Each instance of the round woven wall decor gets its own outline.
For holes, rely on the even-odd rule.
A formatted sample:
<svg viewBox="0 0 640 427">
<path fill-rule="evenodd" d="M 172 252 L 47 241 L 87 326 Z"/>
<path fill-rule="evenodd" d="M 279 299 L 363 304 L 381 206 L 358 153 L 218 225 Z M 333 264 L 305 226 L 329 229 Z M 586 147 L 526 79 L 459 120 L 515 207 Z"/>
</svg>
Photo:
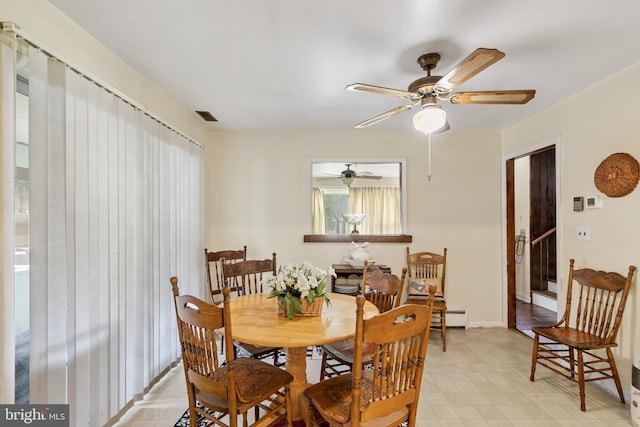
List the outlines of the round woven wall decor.
<svg viewBox="0 0 640 427">
<path fill-rule="evenodd" d="M 615 153 L 603 160 L 597 168 L 594 175 L 594 182 L 598 190 L 610 197 L 621 197 L 627 195 L 633 191 L 637 185 L 640 177 L 640 166 L 637 160 L 632 156 L 626 153 Z"/>
</svg>

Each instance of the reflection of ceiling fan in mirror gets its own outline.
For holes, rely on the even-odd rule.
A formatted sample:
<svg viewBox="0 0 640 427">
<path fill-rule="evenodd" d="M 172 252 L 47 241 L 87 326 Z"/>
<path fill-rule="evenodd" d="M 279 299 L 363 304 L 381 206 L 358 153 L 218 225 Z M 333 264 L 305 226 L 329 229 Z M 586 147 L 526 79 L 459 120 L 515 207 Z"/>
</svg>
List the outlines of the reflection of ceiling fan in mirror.
<svg viewBox="0 0 640 427">
<path fill-rule="evenodd" d="M 359 83 L 355 83 L 346 87 L 346 90 L 375 93 L 409 99 L 412 103 L 400 106 L 355 125 L 356 128 L 363 128 L 374 124 L 420 105 L 423 107 L 413 118 L 414 128 L 429 134 L 442 132 L 449 129 L 446 112 L 437 104 L 437 100 L 447 101 L 454 104 L 524 104 L 533 99 L 536 90 L 501 90 L 474 92 L 461 92 L 451 93 L 455 88 L 504 57 L 504 53 L 496 49 L 479 48 L 465 58 L 444 76 L 431 76 L 431 70 L 435 68 L 440 58 L 439 53 L 428 53 L 419 57 L 417 61 L 421 68 L 427 72 L 427 76 L 414 81 L 409 85 L 407 91 Z"/>
<path fill-rule="evenodd" d="M 319 178 L 319 180 L 323 180 L 334 179 L 339 178 L 342 182 L 342 183 L 348 186 L 352 185 L 356 179 L 381 179 L 383 176 L 377 176 L 372 174 L 371 172 L 365 171 L 356 172 L 350 168 L 351 164 L 344 164 L 348 169 L 343 170 L 340 175 L 336 175 L 329 177 L 323 178 Z"/>
</svg>

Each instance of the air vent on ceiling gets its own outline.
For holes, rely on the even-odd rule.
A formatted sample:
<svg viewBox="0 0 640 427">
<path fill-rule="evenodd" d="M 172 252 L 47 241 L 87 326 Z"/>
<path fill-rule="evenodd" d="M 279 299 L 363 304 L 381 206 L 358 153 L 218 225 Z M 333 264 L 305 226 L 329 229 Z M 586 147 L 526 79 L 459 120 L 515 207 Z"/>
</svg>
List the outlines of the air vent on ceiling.
<svg viewBox="0 0 640 427">
<path fill-rule="evenodd" d="M 203 120 L 210 122 L 216 122 L 218 121 L 210 112 L 206 111 L 194 111 L 203 118 Z"/>
</svg>

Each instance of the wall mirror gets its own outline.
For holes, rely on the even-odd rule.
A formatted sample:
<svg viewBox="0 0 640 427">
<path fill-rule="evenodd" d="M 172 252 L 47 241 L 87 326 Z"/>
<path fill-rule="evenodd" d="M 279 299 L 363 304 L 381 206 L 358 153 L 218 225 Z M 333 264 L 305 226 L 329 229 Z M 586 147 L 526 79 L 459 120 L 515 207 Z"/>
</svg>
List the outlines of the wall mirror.
<svg viewBox="0 0 640 427">
<path fill-rule="evenodd" d="M 411 242 L 411 236 L 406 235 L 406 159 L 374 159 L 350 158 L 334 159 L 313 159 L 310 163 L 311 187 L 310 191 L 311 219 L 310 234 L 304 236 L 304 242 L 368 241 L 389 242 Z"/>
</svg>

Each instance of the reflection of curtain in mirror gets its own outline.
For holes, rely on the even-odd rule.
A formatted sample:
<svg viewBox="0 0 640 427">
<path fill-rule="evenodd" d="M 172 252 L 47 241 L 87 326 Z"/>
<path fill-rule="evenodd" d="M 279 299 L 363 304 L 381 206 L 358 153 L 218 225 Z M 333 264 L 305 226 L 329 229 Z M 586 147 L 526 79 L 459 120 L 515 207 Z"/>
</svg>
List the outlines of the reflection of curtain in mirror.
<svg viewBox="0 0 640 427">
<path fill-rule="evenodd" d="M 358 227 L 361 234 L 401 234 L 401 195 L 399 187 L 351 187 L 349 196 L 350 204 L 350 213 L 367 213 L 367 216 L 362 225 Z"/>
<path fill-rule="evenodd" d="M 313 187 L 312 192 L 312 201 L 313 205 L 312 212 L 312 234 L 325 234 L 326 232 L 325 222 L 324 199 L 324 192 L 317 187 Z"/>
</svg>

